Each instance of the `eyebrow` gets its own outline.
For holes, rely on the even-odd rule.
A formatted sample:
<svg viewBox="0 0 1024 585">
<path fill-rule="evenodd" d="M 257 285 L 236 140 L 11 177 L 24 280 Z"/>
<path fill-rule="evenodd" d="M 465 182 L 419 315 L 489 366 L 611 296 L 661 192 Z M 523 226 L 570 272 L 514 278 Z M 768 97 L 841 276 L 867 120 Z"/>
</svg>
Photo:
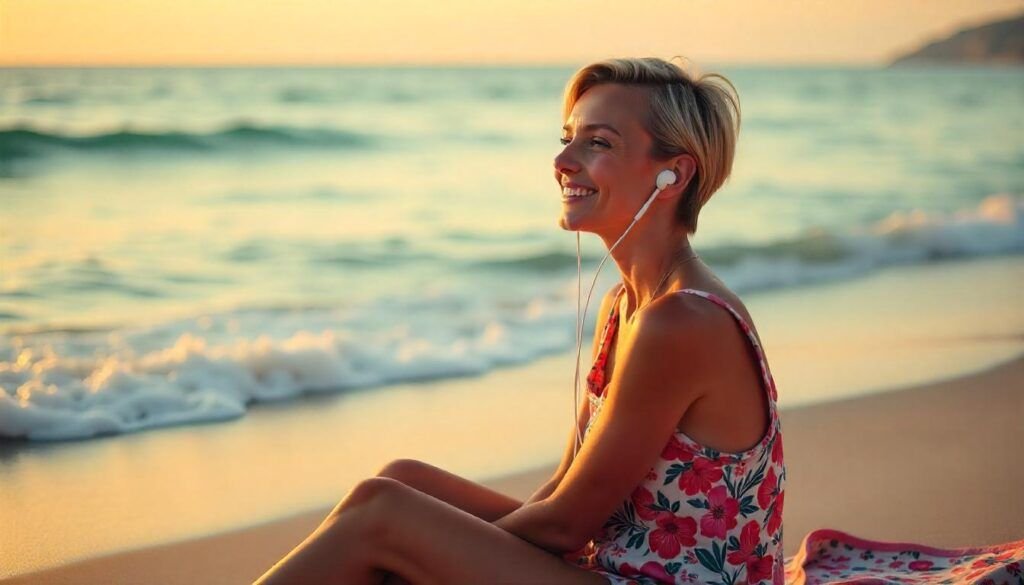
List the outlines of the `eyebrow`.
<svg viewBox="0 0 1024 585">
<path fill-rule="evenodd" d="M 592 131 L 598 129 L 606 129 L 615 134 L 621 137 L 621 133 L 611 125 L 603 123 L 594 123 L 583 126 L 581 130 L 586 131 Z M 570 130 L 570 126 L 567 124 L 562 127 L 562 131 L 566 131 Z"/>
</svg>

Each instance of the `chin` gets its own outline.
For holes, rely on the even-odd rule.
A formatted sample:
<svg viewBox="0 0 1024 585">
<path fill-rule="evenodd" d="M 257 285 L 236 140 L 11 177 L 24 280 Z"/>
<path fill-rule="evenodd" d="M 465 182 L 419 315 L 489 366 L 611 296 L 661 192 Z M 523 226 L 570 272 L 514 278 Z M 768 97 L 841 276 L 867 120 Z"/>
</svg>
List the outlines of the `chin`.
<svg viewBox="0 0 1024 585">
<path fill-rule="evenodd" d="M 567 215 L 563 214 L 558 220 L 558 224 L 560 228 L 566 231 L 575 231 L 586 232 L 585 226 L 580 225 L 579 221 Z"/>
</svg>

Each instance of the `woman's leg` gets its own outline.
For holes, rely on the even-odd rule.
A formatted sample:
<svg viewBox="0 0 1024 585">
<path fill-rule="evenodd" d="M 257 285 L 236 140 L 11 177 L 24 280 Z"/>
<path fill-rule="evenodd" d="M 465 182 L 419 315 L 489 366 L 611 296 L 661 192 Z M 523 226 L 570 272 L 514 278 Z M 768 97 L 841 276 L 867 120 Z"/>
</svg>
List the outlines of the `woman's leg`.
<svg viewBox="0 0 1024 585">
<path fill-rule="evenodd" d="M 607 581 L 600 575 L 575 567 L 558 556 L 537 547 L 475 516 L 390 478 L 375 477 L 362 482 L 341 502 L 316 531 L 257 581 L 258 585 L 275 585 L 297 583 L 343 583 L 347 585 L 377 585 L 391 572 L 416 585 L 542 584 L 551 583 L 570 585 L 606 585 Z"/>
<path fill-rule="evenodd" d="M 523 502 L 437 467 L 414 459 L 397 459 L 386 465 L 377 473 L 377 477 L 388 477 L 399 481 L 423 493 L 427 494 L 489 522 L 493 522 L 519 508 Z M 380 585 L 412 585 L 407 581 L 395 574 L 389 574 Z"/>
<path fill-rule="evenodd" d="M 377 473 L 377 477 L 388 477 L 396 480 L 489 522 L 493 522 L 521 507 L 523 502 L 427 463 L 412 459 L 397 459 L 388 464 Z"/>
</svg>

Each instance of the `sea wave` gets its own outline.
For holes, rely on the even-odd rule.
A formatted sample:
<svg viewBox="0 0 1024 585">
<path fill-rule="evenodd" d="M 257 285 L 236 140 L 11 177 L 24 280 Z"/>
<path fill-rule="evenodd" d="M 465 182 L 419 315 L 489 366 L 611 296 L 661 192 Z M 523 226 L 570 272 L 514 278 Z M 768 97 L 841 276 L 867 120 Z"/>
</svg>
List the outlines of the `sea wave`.
<svg viewBox="0 0 1024 585">
<path fill-rule="evenodd" d="M 178 424 L 230 419 L 242 416 L 251 403 L 278 401 L 309 393 L 336 392 L 387 384 L 480 374 L 499 366 L 525 362 L 566 347 L 573 335 L 567 307 L 542 297 L 519 307 L 498 306 L 469 313 L 460 299 L 380 299 L 381 307 L 362 307 L 350 312 L 312 308 L 306 311 L 265 309 L 235 311 L 131 330 L 80 332 L 53 331 L 0 338 L 0 437 L 52 440 L 80 439 Z M 446 310 L 449 315 L 439 321 L 435 315 Z M 265 333 L 245 336 L 256 329 Z"/>
<path fill-rule="evenodd" d="M 41 157 L 62 151 L 87 152 L 154 151 L 209 152 L 228 151 L 264 146 L 303 147 L 334 149 L 356 149 L 370 147 L 374 142 L 374 137 L 361 133 L 340 129 L 259 125 L 246 122 L 236 122 L 208 132 L 176 131 L 150 131 L 123 129 L 84 135 L 37 129 L 26 125 L 13 126 L 0 129 L 0 158 L 24 158 Z"/>
<path fill-rule="evenodd" d="M 964 258 L 1024 253 L 1024 197 L 1007 193 L 989 195 L 976 206 L 949 213 L 931 213 L 918 209 L 894 212 L 880 221 L 842 231 L 831 231 L 818 228 L 809 230 L 795 238 L 754 245 L 719 246 L 700 253 L 736 291 L 748 291 L 797 286 L 819 282 L 845 279 L 891 266 L 911 264 L 926 264 Z"/>
<path fill-rule="evenodd" d="M 741 292 L 784 286 L 792 286 L 855 274 L 898 264 L 936 262 L 954 258 L 1019 253 L 1024 252 L 1024 197 L 1007 193 L 987 196 L 975 206 L 946 214 L 924 211 L 919 209 L 895 211 L 877 222 L 848 229 L 811 228 L 793 237 L 771 241 L 733 244 L 725 242 L 706 246 L 695 245 L 703 260 L 715 269 L 727 275 L 726 282 Z M 576 270 L 576 254 L 560 247 L 466 261 L 469 268 L 547 273 Z M 604 255 L 583 254 L 583 264 L 596 264 Z"/>
<path fill-rule="evenodd" d="M 167 425 L 240 418 L 253 403 L 290 399 L 308 393 L 336 392 L 393 383 L 480 374 L 506 364 L 520 363 L 572 347 L 575 304 L 575 255 L 564 253 L 532 252 L 511 260 L 474 260 L 473 269 L 532 271 L 549 278 L 554 271 L 558 285 L 545 295 L 533 288 L 520 300 L 480 298 L 474 290 L 437 296 L 421 294 L 374 299 L 371 303 L 345 307 L 291 307 L 236 310 L 145 326 L 87 331 L 60 329 L 28 331 L 0 337 L 0 436 L 36 440 L 74 439 L 135 431 Z M 1024 197 L 995 193 L 973 207 L 948 214 L 912 210 L 892 214 L 878 222 L 841 232 L 814 229 L 796 238 L 763 244 L 723 245 L 699 250 L 731 289 L 740 292 L 844 279 L 892 265 L 930 263 L 955 258 L 1024 253 Z M 597 259 L 587 257 L 590 269 Z"/>
</svg>

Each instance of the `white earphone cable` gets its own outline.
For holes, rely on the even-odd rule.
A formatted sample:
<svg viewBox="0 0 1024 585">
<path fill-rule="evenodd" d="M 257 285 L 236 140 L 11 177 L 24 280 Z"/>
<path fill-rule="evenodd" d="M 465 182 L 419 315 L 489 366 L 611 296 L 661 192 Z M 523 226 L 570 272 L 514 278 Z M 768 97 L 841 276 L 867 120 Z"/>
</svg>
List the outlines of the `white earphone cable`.
<svg viewBox="0 0 1024 585">
<path fill-rule="evenodd" d="M 576 374 L 574 380 L 574 423 L 576 430 L 576 440 L 574 444 L 574 459 L 583 441 L 582 435 L 576 419 L 576 415 L 580 407 L 578 395 L 579 391 L 579 366 L 586 311 L 599 274 L 605 262 L 613 251 L 625 237 L 636 223 L 643 212 L 637 214 L 637 215 L 619 238 L 610 248 L 598 267 L 588 293 L 586 302 L 583 308 L 582 317 L 578 307 L 577 312 L 577 328 L 576 337 L 577 341 L 576 362 Z M 579 308 L 579 300 L 581 273 L 581 266 L 579 242 L 579 233 L 577 229 L 578 275 L 578 281 L 577 304 Z M 662 190 L 657 187 L 648 200 L 649 203 Z M 642 211 L 646 211 L 646 205 Z"/>
</svg>

